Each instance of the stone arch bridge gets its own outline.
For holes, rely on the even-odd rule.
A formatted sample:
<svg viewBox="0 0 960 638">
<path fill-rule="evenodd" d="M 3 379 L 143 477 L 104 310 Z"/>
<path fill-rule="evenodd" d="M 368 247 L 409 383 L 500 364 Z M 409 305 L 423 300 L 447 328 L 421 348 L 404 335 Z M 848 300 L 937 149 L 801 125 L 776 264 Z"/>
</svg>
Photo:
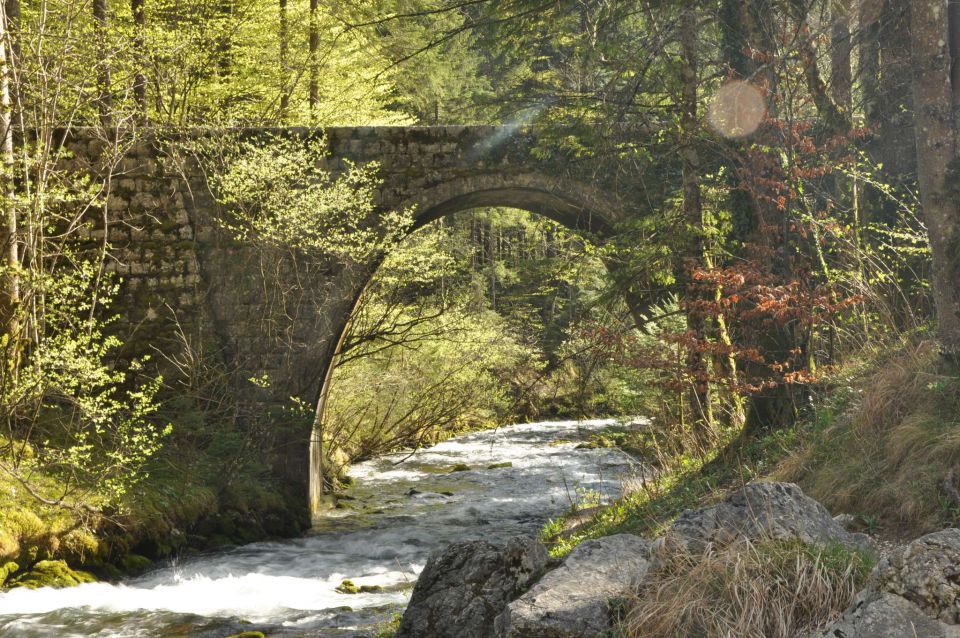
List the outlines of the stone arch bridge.
<svg viewBox="0 0 960 638">
<path fill-rule="evenodd" d="M 116 305 L 129 356 L 149 353 L 164 366 L 181 365 L 188 350 L 220 361 L 251 422 L 290 403 L 291 397 L 310 407 L 320 404 L 333 358 L 354 306 L 372 271 L 357 275 L 335 265 L 313 266 L 289 254 L 271 254 L 234 240 L 217 222 L 221 212 L 196 162 L 172 160 L 165 149 L 170 146 L 155 140 L 138 144 L 121 161 L 108 198 L 111 224 L 88 229 L 89 240 L 110 240 L 113 258 L 108 265 L 123 280 Z M 333 172 L 343 171 L 349 162 L 379 162 L 381 183 L 374 200 L 378 211 L 413 207 L 416 227 L 465 209 L 497 206 L 519 208 L 548 217 L 593 237 L 608 237 L 622 221 L 653 211 L 667 189 L 652 171 L 636 171 L 631 179 L 609 170 L 609 158 L 579 159 L 556 153 L 544 160 L 535 133 L 514 127 L 458 126 L 454 127 L 373 127 L 325 129 L 330 154 L 317 161 Z M 322 463 L 318 434 L 301 426 L 278 432 L 281 454 L 275 461 L 293 489 L 316 509 L 322 490 L 319 469 Z M 101 144 L 79 138 L 70 141 L 77 162 L 95 164 Z M 250 129 L 242 134 L 291 136 L 316 135 L 318 129 Z"/>
</svg>

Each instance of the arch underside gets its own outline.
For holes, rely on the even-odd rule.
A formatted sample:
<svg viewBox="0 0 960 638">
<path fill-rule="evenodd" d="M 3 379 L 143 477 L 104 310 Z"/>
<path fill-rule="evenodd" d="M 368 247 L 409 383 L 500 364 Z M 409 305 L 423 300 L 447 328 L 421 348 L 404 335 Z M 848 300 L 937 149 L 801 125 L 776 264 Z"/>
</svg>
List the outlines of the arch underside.
<svg viewBox="0 0 960 638">
<path fill-rule="evenodd" d="M 422 209 L 415 217 L 415 227 L 419 228 L 431 222 L 452 214 L 470 209 L 504 207 L 524 210 L 531 213 L 542 215 L 571 229 L 592 232 L 612 231 L 611 222 L 607 217 L 576 201 L 560 195 L 537 189 L 514 187 L 507 187 L 476 191 L 452 197 L 441 202 Z"/>
<path fill-rule="evenodd" d="M 471 209 L 501 207 L 520 209 L 549 218 L 573 230 L 602 236 L 611 234 L 615 227 L 615 221 L 623 218 L 618 209 L 590 185 L 570 180 L 527 174 L 507 177 L 493 175 L 475 176 L 452 180 L 422 191 L 402 204 L 402 208 L 414 208 L 414 230 L 448 215 Z M 317 514 L 324 501 L 322 431 L 323 405 L 332 376 L 334 354 L 326 362 L 319 395 L 314 430 L 311 434 L 309 496 L 312 516 Z M 348 313 L 339 324 L 338 344 L 342 343 L 351 317 Z M 359 290 L 354 291 L 354 305 L 368 282 L 369 277 Z"/>
<path fill-rule="evenodd" d="M 622 218 L 618 204 L 592 184 L 567 177 L 532 173 L 515 173 L 511 174 L 481 174 L 455 178 L 422 190 L 403 203 L 404 208 L 414 207 L 415 227 L 418 228 L 447 215 L 466 210 L 480 208 L 504 207 L 520 209 L 547 217 L 571 229 L 602 234 L 611 234 L 617 220 Z"/>
</svg>

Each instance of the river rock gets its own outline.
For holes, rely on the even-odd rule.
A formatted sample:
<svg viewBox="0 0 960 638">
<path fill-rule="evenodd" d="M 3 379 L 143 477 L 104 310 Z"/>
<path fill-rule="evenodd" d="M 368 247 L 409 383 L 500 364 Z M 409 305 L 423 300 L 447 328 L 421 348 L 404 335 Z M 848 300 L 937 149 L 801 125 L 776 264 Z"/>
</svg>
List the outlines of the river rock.
<svg viewBox="0 0 960 638">
<path fill-rule="evenodd" d="M 921 608 L 930 616 L 952 625 L 960 625 L 960 529 L 950 528 L 926 535 L 896 549 L 878 563 L 871 575 L 868 587 L 878 591 L 888 592 L 903 597 Z"/>
<path fill-rule="evenodd" d="M 823 634 L 824 638 L 863 638 L 905 636 L 921 638 L 960 638 L 960 529 L 952 528 L 929 534 L 896 549 L 878 563 L 871 575 L 866 589 L 858 595 L 857 601 L 843 616 Z"/>
<path fill-rule="evenodd" d="M 922 610 L 902 597 L 884 592 L 863 592 L 858 597 L 853 606 L 837 621 L 828 628 L 821 638 L 957 638 L 960 634 L 957 627 L 951 627 L 924 614 Z"/>
<path fill-rule="evenodd" d="M 820 503 L 805 495 L 797 485 L 789 483 L 758 481 L 749 484 L 731 494 L 723 501 L 713 506 L 683 512 L 664 537 L 657 542 L 656 550 L 666 545 L 681 548 L 694 555 L 702 554 L 708 545 L 725 545 L 740 539 L 753 540 L 766 539 L 783 540 L 794 539 L 813 544 L 826 544 L 830 542 L 839 542 L 849 549 L 872 548 L 872 542 L 867 535 L 849 532 L 840 525 Z"/>
<path fill-rule="evenodd" d="M 414 588 L 410 601 L 404 613 L 396 638 L 493 638 L 495 634 L 495 620 L 509 602 L 538 578 L 547 568 L 549 556 L 543 545 L 531 537 L 520 536 L 512 539 L 502 548 L 483 541 L 455 543 L 432 553 Z"/>
<path fill-rule="evenodd" d="M 507 609 L 497 620 L 498 635 L 507 638 L 593 638 L 612 629 L 611 600 L 626 594 L 647 573 L 650 541 L 630 534 L 621 534 L 584 542 L 575 548 L 566 558 L 561 566 L 549 572 L 527 592 L 508 605 Z"/>
</svg>

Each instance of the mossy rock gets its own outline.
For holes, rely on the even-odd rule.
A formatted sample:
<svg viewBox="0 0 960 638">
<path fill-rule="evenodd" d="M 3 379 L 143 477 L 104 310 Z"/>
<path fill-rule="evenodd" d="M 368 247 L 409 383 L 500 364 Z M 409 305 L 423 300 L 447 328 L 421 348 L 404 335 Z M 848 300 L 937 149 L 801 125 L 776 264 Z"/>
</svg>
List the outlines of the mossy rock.
<svg viewBox="0 0 960 638">
<path fill-rule="evenodd" d="M 361 588 L 352 581 L 348 579 L 344 579 L 341 583 L 335 590 L 336 591 L 343 594 L 357 594 L 361 592 Z"/>
<path fill-rule="evenodd" d="M 452 473 L 458 472 L 469 471 L 472 469 L 469 465 L 462 463 L 457 463 L 450 468 L 449 472 Z"/>
<path fill-rule="evenodd" d="M 13 561 L 8 561 L 0 567 L 0 586 L 3 586 L 7 579 L 16 573 L 20 569 L 18 564 Z"/>
<path fill-rule="evenodd" d="M 226 638 L 266 638 L 265 633 L 258 631 L 245 631 L 240 633 L 229 636 Z"/>
<path fill-rule="evenodd" d="M 358 588 L 360 593 L 383 593 L 386 591 L 384 587 L 379 585 L 362 585 Z"/>
<path fill-rule="evenodd" d="M 96 581 L 95 577 L 87 572 L 72 569 L 62 560 L 44 560 L 37 563 L 29 570 L 13 580 L 11 587 L 25 587 L 31 589 L 37 589 L 43 587 L 63 588 Z"/>
<path fill-rule="evenodd" d="M 0 560 L 13 559 L 20 555 L 21 548 L 18 540 L 15 536 L 5 529 L 0 529 Z"/>
<path fill-rule="evenodd" d="M 136 554 L 126 554 L 120 561 L 120 565 L 127 574 L 134 575 L 142 573 L 150 568 L 153 564 L 151 560 L 144 556 Z"/>
<path fill-rule="evenodd" d="M 503 462 L 491 464 L 487 466 L 487 469 L 490 470 L 502 468 L 513 467 L 513 463 L 508 461 L 507 462 Z"/>
<path fill-rule="evenodd" d="M 34 545 L 39 545 L 42 539 L 48 535 L 47 525 L 35 514 L 27 510 L 16 510 L 8 514 L 3 517 L 3 526 L 13 538 L 19 539 L 21 545 L 29 544 Z"/>
<path fill-rule="evenodd" d="M 68 564 L 98 567 L 103 566 L 103 554 L 100 540 L 88 530 L 78 529 L 70 532 L 61 538 L 59 554 Z"/>
</svg>

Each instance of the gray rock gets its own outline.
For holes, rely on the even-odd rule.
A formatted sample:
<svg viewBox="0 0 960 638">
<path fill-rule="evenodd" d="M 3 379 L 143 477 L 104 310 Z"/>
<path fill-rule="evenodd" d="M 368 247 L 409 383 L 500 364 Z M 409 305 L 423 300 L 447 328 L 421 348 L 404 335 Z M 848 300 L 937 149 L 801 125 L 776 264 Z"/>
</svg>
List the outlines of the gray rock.
<svg viewBox="0 0 960 638">
<path fill-rule="evenodd" d="M 658 548 L 666 544 L 685 549 L 693 555 L 701 554 L 709 545 L 725 545 L 740 539 L 755 540 L 764 538 L 777 540 L 798 539 L 806 543 L 825 544 L 831 542 L 839 542 L 850 549 L 871 547 L 872 542 L 867 535 L 850 533 L 834 520 L 830 514 L 820 503 L 805 495 L 796 484 L 758 481 L 744 486 L 716 505 L 696 510 L 687 510 L 679 517 L 663 539 L 658 541 Z"/>
<path fill-rule="evenodd" d="M 512 603 L 497 621 L 498 635 L 509 638 L 593 638 L 611 629 L 612 623 L 610 608 L 610 601 L 625 594 L 647 573 L 650 541 L 630 534 L 621 534 L 584 542 L 571 552 L 560 567 L 548 573 L 526 593 Z"/>
<path fill-rule="evenodd" d="M 848 531 L 853 529 L 857 522 L 857 518 L 855 515 L 847 513 L 842 513 L 833 517 L 834 521 L 839 525 Z"/>
<path fill-rule="evenodd" d="M 895 594 L 915 604 L 931 617 L 952 625 L 960 625 L 960 529 L 950 528 L 926 535 L 896 549 L 878 563 L 871 575 L 868 589 Z"/>
<path fill-rule="evenodd" d="M 544 547 L 532 537 L 513 537 L 503 549 L 483 541 L 475 541 L 453 544 L 432 553 L 414 588 L 411 599 L 404 613 L 396 638 L 492 638 L 495 634 L 495 620 L 509 602 L 541 575 L 548 565 L 549 556 Z"/>
<path fill-rule="evenodd" d="M 924 614 L 922 610 L 902 597 L 884 592 L 865 592 L 860 594 L 854 605 L 822 634 L 820 638 L 960 638 L 960 628 L 947 625 Z"/>
<path fill-rule="evenodd" d="M 903 636 L 921 638 L 960 638 L 960 529 L 946 529 L 922 537 L 896 549 L 880 561 L 872 572 L 866 589 L 859 594 L 854 605 L 823 634 L 823 638 L 891 638 Z"/>
</svg>

